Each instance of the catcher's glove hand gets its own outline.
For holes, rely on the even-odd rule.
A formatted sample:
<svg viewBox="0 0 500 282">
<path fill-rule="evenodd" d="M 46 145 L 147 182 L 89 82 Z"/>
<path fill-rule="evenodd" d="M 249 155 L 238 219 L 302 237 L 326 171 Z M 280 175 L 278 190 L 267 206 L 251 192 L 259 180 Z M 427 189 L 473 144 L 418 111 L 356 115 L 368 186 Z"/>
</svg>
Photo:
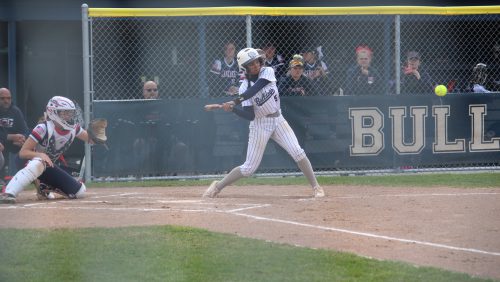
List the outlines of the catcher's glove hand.
<svg viewBox="0 0 500 282">
<path fill-rule="evenodd" d="M 87 132 L 90 138 L 93 142 L 95 144 L 104 145 L 106 146 L 107 137 L 106 134 L 107 120 L 103 118 L 98 118 L 91 121 L 90 122 Z"/>
</svg>

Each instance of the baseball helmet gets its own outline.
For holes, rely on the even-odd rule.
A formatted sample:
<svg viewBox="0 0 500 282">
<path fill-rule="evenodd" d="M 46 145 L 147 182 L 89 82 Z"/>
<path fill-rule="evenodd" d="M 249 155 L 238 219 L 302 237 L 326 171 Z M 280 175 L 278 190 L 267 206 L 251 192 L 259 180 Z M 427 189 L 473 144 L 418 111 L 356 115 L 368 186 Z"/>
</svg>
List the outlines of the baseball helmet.
<svg viewBox="0 0 500 282">
<path fill-rule="evenodd" d="M 75 128 L 76 124 L 76 120 L 75 116 L 76 112 L 76 108 L 74 102 L 69 99 L 65 97 L 59 96 L 53 96 L 49 101 L 46 108 L 46 114 L 50 120 L 54 121 L 61 126 L 66 130 L 71 130 Z"/>
<path fill-rule="evenodd" d="M 262 64 L 264 59 L 263 56 L 256 49 L 252 48 L 245 48 L 238 52 L 237 57 L 238 64 L 240 68 L 246 71 L 246 68 L 248 64 L 254 61 L 260 59 Z"/>
</svg>

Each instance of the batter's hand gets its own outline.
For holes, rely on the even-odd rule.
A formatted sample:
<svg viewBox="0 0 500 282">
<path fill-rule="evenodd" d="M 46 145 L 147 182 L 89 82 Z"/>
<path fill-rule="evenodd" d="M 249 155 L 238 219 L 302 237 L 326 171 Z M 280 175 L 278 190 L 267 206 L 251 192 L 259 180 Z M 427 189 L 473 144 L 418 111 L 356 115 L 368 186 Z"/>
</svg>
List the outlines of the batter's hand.
<svg viewBox="0 0 500 282">
<path fill-rule="evenodd" d="M 222 108 L 226 111 L 229 112 L 233 111 L 234 105 L 235 107 L 235 102 L 233 101 L 228 101 L 230 102 L 226 102 L 222 104 Z"/>
</svg>

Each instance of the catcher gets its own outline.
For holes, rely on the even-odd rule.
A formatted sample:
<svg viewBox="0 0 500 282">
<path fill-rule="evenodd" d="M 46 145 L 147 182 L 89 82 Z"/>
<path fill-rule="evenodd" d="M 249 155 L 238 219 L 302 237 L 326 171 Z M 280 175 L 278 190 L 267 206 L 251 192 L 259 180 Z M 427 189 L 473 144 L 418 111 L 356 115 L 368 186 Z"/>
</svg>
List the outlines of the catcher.
<svg viewBox="0 0 500 282">
<path fill-rule="evenodd" d="M 54 96 L 48 102 L 45 113 L 46 121 L 39 123 L 32 131 L 29 137 L 20 150 L 19 155 L 22 159 L 28 160 L 26 166 L 15 175 L 5 189 L 5 193 L 0 194 L 0 203 L 15 203 L 17 195 L 27 186 L 36 180 L 40 182 L 37 188 L 38 198 L 46 199 L 50 198 L 51 193 L 54 192 L 70 199 L 81 198 L 84 196 L 86 189 L 85 184 L 78 181 L 65 171 L 56 165 L 55 162 L 71 145 L 75 137 L 85 142 L 92 144 L 103 144 L 106 140 L 105 131 L 106 121 L 101 119 L 91 123 L 89 127 L 89 132 L 81 127 L 77 121 L 77 111 L 75 105 L 70 99 L 60 96 Z"/>
</svg>

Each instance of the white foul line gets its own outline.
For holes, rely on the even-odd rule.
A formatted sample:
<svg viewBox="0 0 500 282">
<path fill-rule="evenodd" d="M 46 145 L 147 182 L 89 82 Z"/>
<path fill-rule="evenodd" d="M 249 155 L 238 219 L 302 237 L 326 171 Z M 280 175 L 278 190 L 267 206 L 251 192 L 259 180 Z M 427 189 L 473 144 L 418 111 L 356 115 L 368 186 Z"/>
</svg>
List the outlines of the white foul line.
<svg viewBox="0 0 500 282">
<path fill-rule="evenodd" d="M 343 199 L 360 198 L 381 197 L 425 197 L 432 196 L 430 197 L 437 196 L 469 196 L 490 195 L 500 195 L 500 193 L 491 192 L 485 192 L 483 193 L 438 193 L 416 194 L 396 194 L 374 195 L 360 195 L 342 196 L 334 197 L 336 198 Z"/>
<path fill-rule="evenodd" d="M 410 243 L 428 246 L 447 249 L 452 250 L 469 252 L 490 255 L 496 256 L 500 256 L 500 252 L 490 252 L 476 249 L 456 247 L 447 245 L 428 242 L 422 241 L 399 238 L 363 232 L 354 231 L 343 229 L 322 226 L 285 220 L 269 218 L 241 213 L 235 212 L 227 212 L 234 215 L 252 218 L 253 219 L 294 225 L 299 226 L 307 227 L 324 230 L 344 233 L 362 236 L 395 241 L 407 243 Z"/>
</svg>

